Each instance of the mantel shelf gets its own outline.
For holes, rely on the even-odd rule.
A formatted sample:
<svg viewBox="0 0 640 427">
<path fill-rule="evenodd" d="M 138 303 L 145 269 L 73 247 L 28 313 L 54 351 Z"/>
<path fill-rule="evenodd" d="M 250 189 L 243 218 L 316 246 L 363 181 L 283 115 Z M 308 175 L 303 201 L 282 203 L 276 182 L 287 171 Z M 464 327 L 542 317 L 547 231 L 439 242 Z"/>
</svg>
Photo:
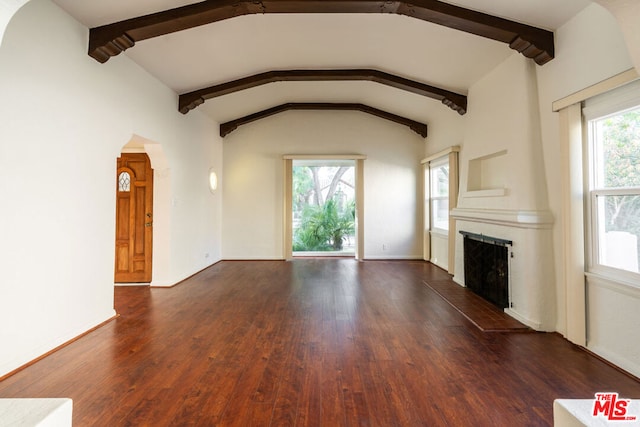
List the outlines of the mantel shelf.
<svg viewBox="0 0 640 427">
<path fill-rule="evenodd" d="M 554 219 L 552 213 L 546 210 L 537 211 L 531 210 L 505 210 L 487 209 L 461 208 L 457 207 L 451 211 L 451 216 L 457 220 L 462 221 L 479 222 L 522 228 L 547 229 L 553 227 Z"/>
<path fill-rule="evenodd" d="M 495 188 L 497 189 L 476 190 L 464 192 L 462 195 L 463 198 L 470 198 L 491 197 L 501 197 L 507 195 L 507 189 L 503 188 Z"/>
</svg>

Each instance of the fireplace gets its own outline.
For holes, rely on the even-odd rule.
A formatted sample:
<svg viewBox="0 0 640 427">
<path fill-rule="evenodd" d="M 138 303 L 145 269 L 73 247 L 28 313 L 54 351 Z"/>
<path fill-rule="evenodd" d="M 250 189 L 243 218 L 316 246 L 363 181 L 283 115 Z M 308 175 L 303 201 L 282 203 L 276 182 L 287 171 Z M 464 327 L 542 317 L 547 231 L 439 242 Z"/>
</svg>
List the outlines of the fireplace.
<svg viewBox="0 0 640 427">
<path fill-rule="evenodd" d="M 509 247 L 513 245 L 511 241 L 463 231 L 459 232 L 464 236 L 464 263 L 465 285 L 471 290 L 502 309 L 509 307 Z"/>
</svg>

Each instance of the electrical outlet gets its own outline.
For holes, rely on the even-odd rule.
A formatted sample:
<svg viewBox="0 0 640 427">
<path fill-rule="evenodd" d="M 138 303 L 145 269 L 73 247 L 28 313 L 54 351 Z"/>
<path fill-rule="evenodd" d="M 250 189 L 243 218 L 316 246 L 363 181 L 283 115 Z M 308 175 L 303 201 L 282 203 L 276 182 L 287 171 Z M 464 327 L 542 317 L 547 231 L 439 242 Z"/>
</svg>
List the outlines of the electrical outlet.
<svg viewBox="0 0 640 427">
<path fill-rule="evenodd" d="M 387 250 L 387 246 L 386 244 L 382 244 L 382 250 L 385 251 Z"/>
</svg>

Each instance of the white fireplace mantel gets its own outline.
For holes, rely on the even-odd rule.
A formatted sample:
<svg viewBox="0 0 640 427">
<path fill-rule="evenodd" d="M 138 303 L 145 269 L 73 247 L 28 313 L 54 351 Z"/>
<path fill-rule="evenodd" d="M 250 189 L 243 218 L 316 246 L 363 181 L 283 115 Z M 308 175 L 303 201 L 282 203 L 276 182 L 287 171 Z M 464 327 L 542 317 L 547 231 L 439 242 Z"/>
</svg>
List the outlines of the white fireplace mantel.
<svg viewBox="0 0 640 427">
<path fill-rule="evenodd" d="M 522 210 L 471 208 L 453 208 L 451 215 L 456 221 L 456 252 L 454 281 L 465 287 L 465 262 L 463 238 L 461 231 L 503 239 L 512 242 L 509 251 L 509 306 L 505 312 L 535 330 L 542 331 L 553 331 L 556 324 L 555 306 L 548 301 L 553 301 L 556 286 L 551 278 L 553 265 L 552 232 L 554 221 L 552 213 L 547 210 Z"/>
<path fill-rule="evenodd" d="M 476 222 L 500 225 L 520 228 L 549 229 L 553 226 L 554 220 L 553 214 L 549 211 L 545 210 L 540 211 L 536 210 L 498 210 L 471 208 L 453 208 L 450 215 L 457 220 Z"/>
</svg>

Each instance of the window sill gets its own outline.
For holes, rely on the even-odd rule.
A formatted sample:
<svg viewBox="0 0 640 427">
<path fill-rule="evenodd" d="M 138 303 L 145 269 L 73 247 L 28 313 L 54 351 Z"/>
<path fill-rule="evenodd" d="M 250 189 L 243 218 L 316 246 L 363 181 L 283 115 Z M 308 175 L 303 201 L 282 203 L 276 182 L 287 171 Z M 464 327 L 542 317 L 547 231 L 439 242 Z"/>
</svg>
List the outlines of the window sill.
<svg viewBox="0 0 640 427">
<path fill-rule="evenodd" d="M 640 283 L 631 279 L 601 272 L 585 272 L 586 279 L 591 279 L 591 284 L 600 285 L 608 288 L 614 291 L 622 293 L 636 298 L 640 298 Z"/>
<path fill-rule="evenodd" d="M 430 234 L 446 238 L 448 238 L 448 231 L 443 229 L 431 229 L 430 231 L 429 229 Z"/>
</svg>

